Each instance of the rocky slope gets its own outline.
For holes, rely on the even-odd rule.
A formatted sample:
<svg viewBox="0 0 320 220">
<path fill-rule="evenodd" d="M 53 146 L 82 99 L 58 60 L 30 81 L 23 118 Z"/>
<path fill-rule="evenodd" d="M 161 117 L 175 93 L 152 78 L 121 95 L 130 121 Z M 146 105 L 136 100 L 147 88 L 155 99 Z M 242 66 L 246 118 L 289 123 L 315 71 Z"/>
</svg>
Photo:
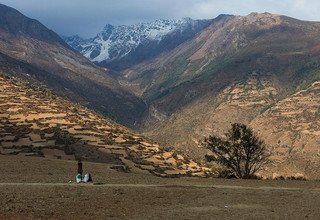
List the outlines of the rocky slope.
<svg viewBox="0 0 320 220">
<path fill-rule="evenodd" d="M 30 84 L 14 78 L 10 78 L 6 75 L 1 75 L 0 81 L 0 154 L 8 155 L 13 154 L 18 154 L 30 156 L 40 156 L 57 158 L 62 159 L 78 159 L 119 165 L 114 168 L 126 171 L 153 173 L 160 176 L 185 175 L 205 176 L 210 170 L 196 163 L 177 153 L 171 149 L 162 147 L 146 138 L 95 113 L 79 105 L 74 104 L 66 100 L 54 95 L 51 91 L 43 87 L 37 87 Z"/>
<path fill-rule="evenodd" d="M 130 25 L 125 25 L 115 26 L 107 24 L 101 32 L 96 37 L 89 39 L 83 39 L 78 36 L 64 37 L 64 40 L 72 47 L 83 54 L 86 57 L 97 64 L 117 70 L 121 70 L 129 67 L 133 65 L 152 58 L 165 51 L 169 51 L 185 41 L 193 37 L 199 32 L 208 26 L 213 20 L 194 20 L 187 18 L 178 20 L 157 20 L 153 22 Z"/>
<path fill-rule="evenodd" d="M 144 102 L 125 89 L 112 77 L 110 72 L 96 66 L 70 47 L 56 34 L 37 21 L 26 17 L 14 9 L 0 4 L 0 69 L 4 70 L 12 75 L 23 77 L 33 82 L 42 82 L 53 88 L 59 95 L 66 96 L 76 102 L 92 107 L 101 113 L 118 121 L 131 126 L 141 117 L 146 107 Z"/>
<path fill-rule="evenodd" d="M 319 45 L 320 23 L 296 20 L 292 18 L 267 13 L 261 14 L 253 13 L 247 16 L 224 17 L 208 27 L 191 40 L 164 54 L 150 61 L 142 63 L 122 72 L 122 83 L 144 99 L 150 107 L 149 116 L 146 120 L 144 130 L 147 135 L 164 143 L 172 143 L 177 147 L 183 149 L 191 156 L 203 156 L 207 151 L 199 146 L 199 142 L 210 133 L 223 134 L 230 126 L 231 122 L 241 122 L 251 125 L 256 132 L 260 132 L 263 139 L 278 151 L 283 151 L 283 145 L 287 150 L 296 149 L 300 153 L 283 153 L 272 171 L 292 175 L 298 171 L 311 176 L 315 176 L 315 168 L 319 160 L 318 152 L 320 148 L 318 132 L 320 129 L 318 123 L 319 119 L 316 115 L 319 107 L 317 83 L 320 79 L 320 54 Z M 306 153 L 305 147 L 313 153 Z M 268 110 L 276 107 L 275 111 Z M 286 105 L 290 103 L 291 107 Z"/>
</svg>

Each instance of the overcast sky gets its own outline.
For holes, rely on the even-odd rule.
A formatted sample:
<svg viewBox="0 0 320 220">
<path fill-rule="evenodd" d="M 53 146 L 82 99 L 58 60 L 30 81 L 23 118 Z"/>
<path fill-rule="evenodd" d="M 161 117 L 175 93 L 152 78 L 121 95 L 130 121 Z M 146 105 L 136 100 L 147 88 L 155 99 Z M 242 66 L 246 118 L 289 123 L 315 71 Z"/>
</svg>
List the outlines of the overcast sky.
<svg viewBox="0 0 320 220">
<path fill-rule="evenodd" d="M 51 29 L 62 35 L 69 35 L 78 34 L 83 37 L 91 37 L 95 35 L 108 23 L 116 25 L 123 24 L 130 24 L 147 21 L 150 21 L 161 18 L 171 18 L 173 19 L 185 17 L 190 17 L 196 19 L 214 18 L 220 14 L 246 15 L 252 12 L 268 12 L 286 15 L 305 20 L 315 20 L 320 21 L 320 0 L 0 0 L 0 2 L 17 9 L 21 12 L 29 17 L 37 19 Z"/>
</svg>

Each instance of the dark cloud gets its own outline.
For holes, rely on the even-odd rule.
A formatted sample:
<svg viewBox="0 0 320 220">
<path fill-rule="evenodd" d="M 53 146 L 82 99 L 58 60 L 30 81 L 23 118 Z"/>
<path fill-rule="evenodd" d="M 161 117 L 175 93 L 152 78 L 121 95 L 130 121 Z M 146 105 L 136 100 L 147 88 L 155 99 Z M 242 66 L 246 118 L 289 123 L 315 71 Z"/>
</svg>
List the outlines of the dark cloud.
<svg viewBox="0 0 320 220">
<path fill-rule="evenodd" d="M 37 19 L 58 33 L 64 35 L 69 35 L 78 34 L 84 37 L 90 37 L 94 35 L 104 27 L 106 23 L 115 24 L 131 24 L 139 22 L 150 21 L 160 18 L 174 18 L 191 17 L 196 19 L 207 18 L 213 18 L 222 13 L 230 14 L 245 15 L 251 12 L 268 12 L 288 15 L 294 17 L 307 20 L 320 20 L 320 15 L 317 11 L 320 6 L 320 1 L 316 0 L 252 0 L 230 0 L 226 1 L 218 0 L 90 0 L 29 0 L 25 1 L 19 0 L 2 0 L 2 3 L 15 8 L 30 17 Z"/>
</svg>

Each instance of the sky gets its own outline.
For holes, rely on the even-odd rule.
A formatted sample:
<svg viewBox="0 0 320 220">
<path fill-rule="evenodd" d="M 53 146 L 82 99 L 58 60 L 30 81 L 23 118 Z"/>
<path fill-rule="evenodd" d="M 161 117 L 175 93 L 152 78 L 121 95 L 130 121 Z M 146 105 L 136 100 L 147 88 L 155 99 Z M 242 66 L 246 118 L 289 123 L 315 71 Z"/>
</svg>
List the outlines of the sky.
<svg viewBox="0 0 320 220">
<path fill-rule="evenodd" d="M 152 21 L 158 19 L 177 19 L 185 17 L 190 17 L 194 19 L 207 19 L 214 18 L 221 14 L 246 15 L 252 12 L 267 12 L 285 15 L 304 20 L 320 21 L 320 0 L 0 0 L 0 3 L 10 6 L 18 10 L 27 16 L 38 20 L 51 29 L 61 35 L 69 36 L 76 34 L 82 37 L 87 38 L 92 37 L 102 30 L 106 24 L 118 25 Z"/>
</svg>

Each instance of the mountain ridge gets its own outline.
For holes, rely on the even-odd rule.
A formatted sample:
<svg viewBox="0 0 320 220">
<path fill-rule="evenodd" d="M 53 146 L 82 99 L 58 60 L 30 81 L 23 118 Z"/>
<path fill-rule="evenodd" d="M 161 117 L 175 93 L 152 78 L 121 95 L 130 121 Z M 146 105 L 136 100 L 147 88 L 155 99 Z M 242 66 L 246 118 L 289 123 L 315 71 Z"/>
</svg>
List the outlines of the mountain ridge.
<svg viewBox="0 0 320 220">
<path fill-rule="evenodd" d="M 0 4 L 0 29 L 12 33 L 16 35 L 21 35 L 21 34 L 25 35 L 30 36 L 39 40 L 59 43 L 65 46 L 67 45 L 60 37 L 60 36 L 53 31 L 48 29 L 42 24 L 38 21 L 25 16 L 17 10 L 11 7 L 5 6 L 7 5 Z"/>
</svg>

